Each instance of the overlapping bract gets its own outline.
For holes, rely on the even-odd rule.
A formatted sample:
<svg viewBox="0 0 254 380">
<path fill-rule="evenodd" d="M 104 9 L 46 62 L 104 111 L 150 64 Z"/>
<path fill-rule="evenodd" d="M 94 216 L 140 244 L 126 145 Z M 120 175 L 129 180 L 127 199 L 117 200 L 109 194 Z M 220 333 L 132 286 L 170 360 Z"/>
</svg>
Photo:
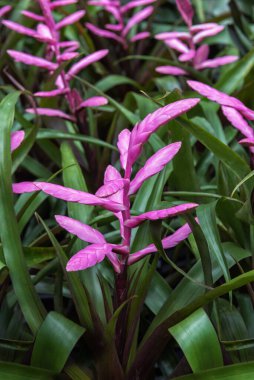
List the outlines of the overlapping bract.
<svg viewBox="0 0 254 380">
<path fill-rule="evenodd" d="M 194 11 L 189 0 L 176 0 L 177 7 L 182 17 L 188 28 L 188 32 L 165 32 L 157 34 L 155 38 L 159 40 L 163 40 L 168 47 L 174 50 L 178 53 L 178 60 L 182 63 L 186 62 L 191 66 L 198 70 L 202 70 L 208 68 L 213 68 L 228 64 L 236 61 L 238 57 L 232 55 L 209 59 L 209 46 L 201 43 L 205 38 L 217 35 L 224 29 L 224 27 L 215 23 L 207 23 L 195 25 L 192 25 L 192 20 L 194 15 Z M 162 74 L 178 76 L 179 75 L 188 75 L 187 71 L 181 68 L 177 68 L 173 66 L 160 66 L 156 68 L 157 72 Z"/>
<path fill-rule="evenodd" d="M 114 40 L 121 44 L 124 48 L 128 48 L 128 42 L 134 42 L 148 38 L 151 34 L 147 31 L 137 32 L 135 35 L 131 35 L 131 30 L 149 17 L 150 17 L 154 10 L 153 6 L 149 5 L 157 0 L 136 0 L 128 2 L 124 5 L 121 5 L 121 0 L 91 0 L 87 2 L 90 5 L 100 7 L 106 12 L 114 19 L 114 23 L 106 24 L 101 28 L 94 25 L 90 23 L 86 23 L 86 27 L 95 35 L 101 37 Z M 133 13 L 131 17 L 130 17 L 126 23 L 125 18 L 127 13 L 143 6 L 146 7 Z"/>
<path fill-rule="evenodd" d="M 187 82 L 190 87 L 197 92 L 203 96 L 221 105 L 222 112 L 225 116 L 236 129 L 238 129 L 245 138 L 239 141 L 241 143 L 248 146 L 252 154 L 254 154 L 254 129 L 250 126 L 246 120 L 254 120 L 254 111 L 245 106 L 239 99 L 235 98 L 213 88 L 200 82 L 188 80 Z"/>
<path fill-rule="evenodd" d="M 102 207 L 113 212 L 119 221 L 122 240 L 121 244 L 109 244 L 101 233 L 97 230 L 76 220 L 62 216 L 56 216 L 57 222 L 70 233 L 91 244 L 73 256 L 66 267 L 68 271 L 82 270 L 101 262 L 106 256 L 113 266 L 116 272 L 121 272 L 127 260 L 131 264 L 139 260 L 147 254 L 156 251 L 155 245 L 151 245 L 130 256 L 131 230 L 146 220 L 154 220 L 177 216 L 195 209 L 198 204 L 190 203 L 181 204 L 166 209 L 149 211 L 138 216 L 131 216 L 131 195 L 137 192 L 141 185 L 149 178 L 162 170 L 167 163 L 171 161 L 178 152 L 181 146 L 181 142 L 172 143 L 156 152 L 137 173 L 132 180 L 133 165 L 142 152 L 142 148 L 149 138 L 159 127 L 194 107 L 200 99 L 185 99 L 163 107 L 150 114 L 142 121 L 136 124 L 132 131 L 124 130 L 119 134 L 118 143 L 121 164 L 124 171 L 123 177 L 117 169 L 110 165 L 106 169 L 104 176 L 104 183 L 97 191 L 95 195 L 53 184 L 42 182 L 25 182 L 13 185 L 13 192 L 18 193 L 31 192 L 40 190 L 52 196 L 66 201 Z M 185 225 L 169 237 L 162 240 L 164 248 L 172 247 L 176 245 L 191 233 L 189 226 Z"/>
<path fill-rule="evenodd" d="M 72 64 L 69 70 L 61 69 L 63 63 L 67 62 L 79 57 L 78 49 L 80 44 L 76 41 L 61 41 L 61 29 L 65 27 L 81 20 L 85 14 L 85 11 L 77 11 L 63 18 L 56 23 L 52 11 L 57 8 L 76 3 L 78 0 L 64 0 L 60 1 L 42 0 L 38 0 L 42 14 L 38 14 L 28 11 L 22 11 L 24 16 L 37 22 L 37 27 L 32 29 L 9 20 L 4 20 L 3 23 L 6 27 L 20 34 L 31 37 L 46 45 L 45 50 L 45 57 L 39 57 L 19 51 L 12 50 L 8 50 L 8 54 L 17 62 L 38 67 L 47 70 L 51 76 L 56 70 L 60 71 L 55 83 L 56 88 L 50 91 L 40 91 L 34 94 L 37 97 L 47 97 L 64 96 L 68 104 L 68 114 L 57 109 L 39 108 L 29 108 L 26 112 L 53 117 L 58 117 L 75 122 L 79 110 L 86 107 L 95 107 L 107 104 L 107 99 L 102 97 L 91 98 L 84 100 L 82 98 L 76 90 L 72 90 L 70 83 L 74 76 L 78 74 L 88 66 L 100 60 L 108 54 L 108 50 L 104 49 L 98 51 L 80 59 L 76 63 Z"/>
</svg>

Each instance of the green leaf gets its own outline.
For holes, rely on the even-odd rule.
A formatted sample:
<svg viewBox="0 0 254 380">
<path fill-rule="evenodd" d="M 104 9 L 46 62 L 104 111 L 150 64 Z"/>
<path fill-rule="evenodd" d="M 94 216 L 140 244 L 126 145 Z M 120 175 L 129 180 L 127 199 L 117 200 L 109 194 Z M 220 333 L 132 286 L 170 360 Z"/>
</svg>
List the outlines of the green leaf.
<svg viewBox="0 0 254 380">
<path fill-rule="evenodd" d="M 13 205 L 11 178 L 11 163 L 10 140 L 10 134 L 15 112 L 15 106 L 20 94 L 16 92 L 4 98 L 0 105 L 1 122 L 0 135 L 0 224 L 1 222 L 0 231 L 3 248 L 6 264 L 9 270 L 15 292 L 22 311 L 26 320 L 33 332 L 36 332 L 42 323 L 45 310 L 32 284 L 26 265 L 24 255 L 22 249 L 16 218 Z"/>
<path fill-rule="evenodd" d="M 249 362 L 249 363 L 230 365 L 223 367 L 218 368 L 207 371 L 203 371 L 199 373 L 194 374 L 185 376 L 177 377 L 177 380 L 216 380 L 241 380 L 252 379 L 254 372 L 254 362 Z"/>
<path fill-rule="evenodd" d="M 52 311 L 47 315 L 36 336 L 35 342 L 32 354 L 31 362 L 32 366 L 43 368 L 59 373 L 60 373 L 68 359 L 73 349 L 77 342 L 86 330 L 57 312 Z"/>
<path fill-rule="evenodd" d="M 5 380 L 54 380 L 55 378 L 55 374 L 49 371 L 31 367 L 33 366 L 28 366 L 11 363 L 8 363 L 0 362 L 0 377 Z"/>
<path fill-rule="evenodd" d="M 199 309 L 178 324 L 169 329 L 170 332 L 181 348 L 191 368 L 194 373 L 203 370 L 218 367 L 223 365 L 223 359 L 217 334 L 209 318 L 203 309 Z"/>
</svg>

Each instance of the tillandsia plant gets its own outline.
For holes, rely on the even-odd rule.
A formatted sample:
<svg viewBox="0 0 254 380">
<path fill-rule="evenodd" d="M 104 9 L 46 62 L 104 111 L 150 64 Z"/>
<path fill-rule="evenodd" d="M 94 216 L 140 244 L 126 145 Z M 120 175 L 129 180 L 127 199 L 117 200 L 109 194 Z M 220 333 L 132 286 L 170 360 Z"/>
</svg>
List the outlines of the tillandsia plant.
<svg viewBox="0 0 254 380">
<path fill-rule="evenodd" d="M 148 38 L 150 34 L 146 29 L 138 32 L 136 30 L 142 22 L 148 19 L 152 14 L 154 10 L 154 7 L 150 5 L 157 0 L 136 0 L 130 1 L 125 4 L 122 4 L 122 0 L 89 0 L 88 4 L 92 6 L 101 7 L 112 19 L 112 21 L 105 24 L 103 28 L 100 28 L 90 23 L 86 23 L 86 26 L 94 35 L 108 39 L 112 39 L 121 45 L 125 50 L 129 48 L 129 44 Z M 129 12 L 134 12 L 130 18 L 125 19 Z M 146 7 L 140 10 L 140 8 L 145 6 Z"/>
<path fill-rule="evenodd" d="M 214 36 L 220 33 L 224 30 L 224 26 L 214 23 L 205 23 L 193 25 L 194 10 L 191 4 L 190 0 L 176 0 L 176 4 L 183 20 L 186 24 L 188 29 L 187 31 L 179 32 L 174 31 L 170 32 L 165 32 L 157 34 L 155 38 L 159 40 L 163 40 L 168 47 L 179 53 L 178 59 L 180 63 L 186 63 L 197 70 L 203 70 L 209 68 L 216 68 L 236 61 L 239 57 L 232 55 L 209 59 L 210 50 L 208 45 L 203 43 L 203 40 L 209 37 Z M 188 70 L 179 67 L 166 65 L 168 66 L 160 66 L 156 68 L 157 73 L 179 76 L 180 75 L 189 75 Z"/>
<path fill-rule="evenodd" d="M 87 107 L 95 107 L 107 104 L 107 98 L 100 96 L 91 97 L 83 100 L 79 92 L 71 86 L 71 82 L 74 77 L 88 66 L 100 60 L 108 54 L 108 49 L 100 50 L 81 58 L 78 50 L 80 46 L 79 41 L 69 40 L 61 40 L 61 32 L 64 27 L 74 24 L 83 18 L 85 14 L 84 10 L 77 11 L 67 16 L 56 22 L 53 13 L 56 9 L 77 3 L 77 0 L 65 0 L 61 1 L 41 0 L 37 0 L 42 13 L 38 14 L 25 10 L 21 12 L 27 18 L 37 22 L 37 27 L 32 29 L 9 20 L 4 20 L 2 23 L 8 28 L 18 33 L 32 38 L 40 42 L 45 44 L 45 57 L 41 58 L 24 52 L 13 50 L 8 50 L 8 54 L 16 61 L 46 70 L 53 79 L 55 87 L 48 91 L 38 91 L 33 94 L 38 98 L 53 98 L 60 96 L 66 99 L 68 106 L 67 112 L 57 109 L 36 107 L 27 109 L 27 112 L 34 113 L 47 116 L 58 117 L 78 123 L 84 122 L 80 111 Z M 71 66 L 67 71 L 66 64 L 70 63 Z M 77 62 L 73 63 L 76 58 Z"/>
<path fill-rule="evenodd" d="M 169 163 L 178 152 L 181 146 L 181 142 L 175 142 L 161 149 L 152 155 L 132 179 L 133 166 L 142 153 L 142 147 L 159 127 L 189 110 L 198 103 L 199 99 L 186 99 L 171 104 L 160 109 L 149 115 L 141 122 L 136 124 L 131 133 L 127 128 L 119 134 L 118 145 L 121 165 L 124 172 L 123 178 L 117 169 L 109 165 L 105 172 L 103 186 L 98 189 L 95 195 L 78 191 L 53 184 L 40 182 L 28 183 L 28 182 L 13 184 L 14 193 L 21 193 L 41 190 L 46 193 L 62 200 L 84 204 L 100 206 L 113 212 L 119 221 L 122 240 L 121 244 L 108 244 L 100 232 L 76 220 L 62 216 L 56 216 L 57 222 L 69 232 L 91 244 L 73 256 L 67 265 L 67 271 L 83 270 L 100 262 L 107 256 L 121 279 L 126 277 L 127 266 L 138 261 L 148 254 L 156 251 L 155 245 L 151 245 L 138 252 L 130 254 L 131 250 L 131 230 L 146 221 L 152 221 L 176 216 L 187 212 L 198 206 L 194 203 L 186 203 L 163 209 L 150 211 L 137 216 L 131 216 L 131 196 L 135 194 L 146 180 L 158 173 Z M 163 239 L 162 243 L 164 248 L 168 248 L 177 244 L 191 233 L 190 227 L 186 224 L 172 235 Z M 123 284 L 119 286 L 118 282 L 116 288 L 118 294 L 127 294 L 127 289 L 122 288 Z M 118 306 L 124 301 L 120 296 Z"/>
</svg>

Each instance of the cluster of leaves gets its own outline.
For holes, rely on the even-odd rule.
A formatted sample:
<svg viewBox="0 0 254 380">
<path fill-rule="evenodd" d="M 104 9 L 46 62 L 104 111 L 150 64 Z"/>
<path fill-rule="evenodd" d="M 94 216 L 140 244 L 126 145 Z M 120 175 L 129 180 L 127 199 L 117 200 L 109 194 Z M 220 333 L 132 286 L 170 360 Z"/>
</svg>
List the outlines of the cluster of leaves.
<svg viewBox="0 0 254 380">
<path fill-rule="evenodd" d="M 116 380 L 153 379 L 245 379 L 254 375 L 253 347 L 254 283 L 253 172 L 254 163 L 253 96 L 254 51 L 252 47 L 254 18 L 253 1 L 223 1 L 173 0 L 165 2 L 150 0 L 123 1 L 119 0 L 63 0 L 13 1 L 12 7 L 4 0 L 0 0 L 0 113 L 1 117 L 0 140 L 0 378 L 13 380 L 30 379 Z"/>
</svg>

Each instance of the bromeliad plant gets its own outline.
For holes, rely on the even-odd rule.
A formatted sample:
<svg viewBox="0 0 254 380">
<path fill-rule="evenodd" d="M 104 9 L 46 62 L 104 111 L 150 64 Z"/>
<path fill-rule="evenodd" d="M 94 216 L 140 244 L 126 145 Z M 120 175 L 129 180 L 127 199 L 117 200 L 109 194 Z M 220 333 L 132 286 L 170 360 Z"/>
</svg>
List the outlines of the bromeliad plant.
<svg viewBox="0 0 254 380">
<path fill-rule="evenodd" d="M 177 7 L 183 20 L 187 24 L 188 31 L 180 32 L 173 31 L 160 33 L 155 36 L 156 39 L 163 40 L 168 47 L 179 53 L 178 59 L 180 63 L 186 63 L 197 70 L 203 70 L 209 68 L 216 68 L 236 61 L 238 57 L 232 55 L 209 59 L 210 50 L 208 45 L 201 42 L 208 37 L 214 36 L 220 33 L 224 30 L 224 27 L 216 23 L 206 23 L 195 25 L 193 25 L 192 20 L 194 16 L 194 10 L 191 4 L 190 0 L 176 0 Z M 160 66 L 156 68 L 157 72 L 162 74 L 178 76 L 181 75 L 189 75 L 188 71 L 183 68 L 168 65 L 166 66 Z"/>
<path fill-rule="evenodd" d="M 137 33 L 136 30 L 140 23 L 144 21 L 150 17 L 154 11 L 154 7 L 149 5 L 155 2 L 157 0 L 136 0 L 128 2 L 125 5 L 121 4 L 121 0 L 91 0 L 87 2 L 91 6 L 101 7 L 112 19 L 113 23 L 106 23 L 102 29 L 90 23 L 86 23 L 86 27 L 96 36 L 113 40 L 120 44 L 125 51 L 130 46 L 128 45 L 147 38 L 151 35 L 147 30 L 141 31 Z M 132 16 L 126 21 L 126 15 L 130 12 L 134 12 Z M 140 10 L 135 10 L 145 6 L 148 6 Z"/>
<path fill-rule="evenodd" d="M 109 53 L 106 49 L 97 51 L 80 59 L 80 53 L 77 52 L 80 46 L 80 42 L 73 40 L 61 40 L 62 29 L 68 26 L 74 24 L 83 18 L 85 14 L 84 10 L 77 11 L 63 18 L 56 23 L 54 13 L 57 8 L 77 3 L 77 0 L 66 0 L 60 1 L 42 0 L 38 0 L 41 12 L 41 14 L 35 13 L 25 10 L 21 13 L 27 18 L 37 22 L 37 27 L 32 29 L 9 20 L 4 20 L 2 23 L 8 28 L 18 33 L 32 38 L 40 42 L 45 44 L 45 57 L 41 58 L 24 52 L 13 50 L 8 50 L 8 54 L 17 62 L 47 70 L 54 83 L 54 88 L 48 91 L 38 91 L 33 94 L 38 98 L 53 98 L 57 96 L 66 99 L 68 107 L 67 113 L 59 109 L 35 107 L 27 109 L 26 112 L 53 117 L 58 117 L 75 122 L 84 122 L 80 116 L 80 111 L 87 107 L 95 107 L 107 104 L 107 98 L 100 96 L 91 97 L 83 100 L 79 92 L 71 86 L 72 79 L 88 66 L 100 60 Z M 71 63 L 71 67 L 66 71 L 66 63 Z M 71 62 L 77 58 L 79 60 L 74 63 Z"/>
<path fill-rule="evenodd" d="M 54 197 L 70 202 L 76 202 L 82 204 L 100 206 L 113 212 L 119 221 L 122 240 L 121 244 L 109 244 L 100 232 L 74 219 L 62 216 L 56 216 L 57 222 L 70 233 L 91 244 L 73 256 L 68 263 L 67 271 L 83 270 L 93 266 L 107 257 L 113 266 L 115 271 L 121 279 L 126 277 L 127 266 L 138 261 L 148 254 L 157 251 L 155 246 L 151 245 L 138 252 L 130 254 L 131 250 L 131 231 L 145 221 L 152 221 L 176 216 L 188 212 L 198 205 L 194 203 L 186 203 L 163 209 L 150 211 L 137 216 L 131 216 L 131 197 L 135 194 L 146 180 L 163 170 L 166 165 L 171 161 L 178 152 L 181 146 L 181 142 L 175 142 L 161 149 L 148 159 L 142 168 L 141 168 L 132 179 L 133 166 L 141 155 L 143 146 L 154 132 L 162 125 L 191 109 L 198 103 L 199 99 L 186 99 L 171 104 L 160 109 L 149 115 L 141 122 L 136 124 L 131 133 L 127 128 L 120 133 L 117 143 L 120 155 L 120 161 L 124 173 L 123 177 L 118 170 L 110 165 L 106 169 L 104 177 L 104 184 L 97 191 L 95 195 L 83 192 L 53 184 L 41 182 L 27 183 L 18 183 L 13 185 L 13 192 L 21 193 L 41 190 Z M 162 244 L 164 248 L 173 247 L 186 238 L 191 232 L 187 223 L 172 235 L 163 239 Z M 127 289 L 118 289 L 119 284 L 115 284 L 118 294 L 127 294 Z M 118 306 L 125 300 L 120 297 Z"/>
</svg>

